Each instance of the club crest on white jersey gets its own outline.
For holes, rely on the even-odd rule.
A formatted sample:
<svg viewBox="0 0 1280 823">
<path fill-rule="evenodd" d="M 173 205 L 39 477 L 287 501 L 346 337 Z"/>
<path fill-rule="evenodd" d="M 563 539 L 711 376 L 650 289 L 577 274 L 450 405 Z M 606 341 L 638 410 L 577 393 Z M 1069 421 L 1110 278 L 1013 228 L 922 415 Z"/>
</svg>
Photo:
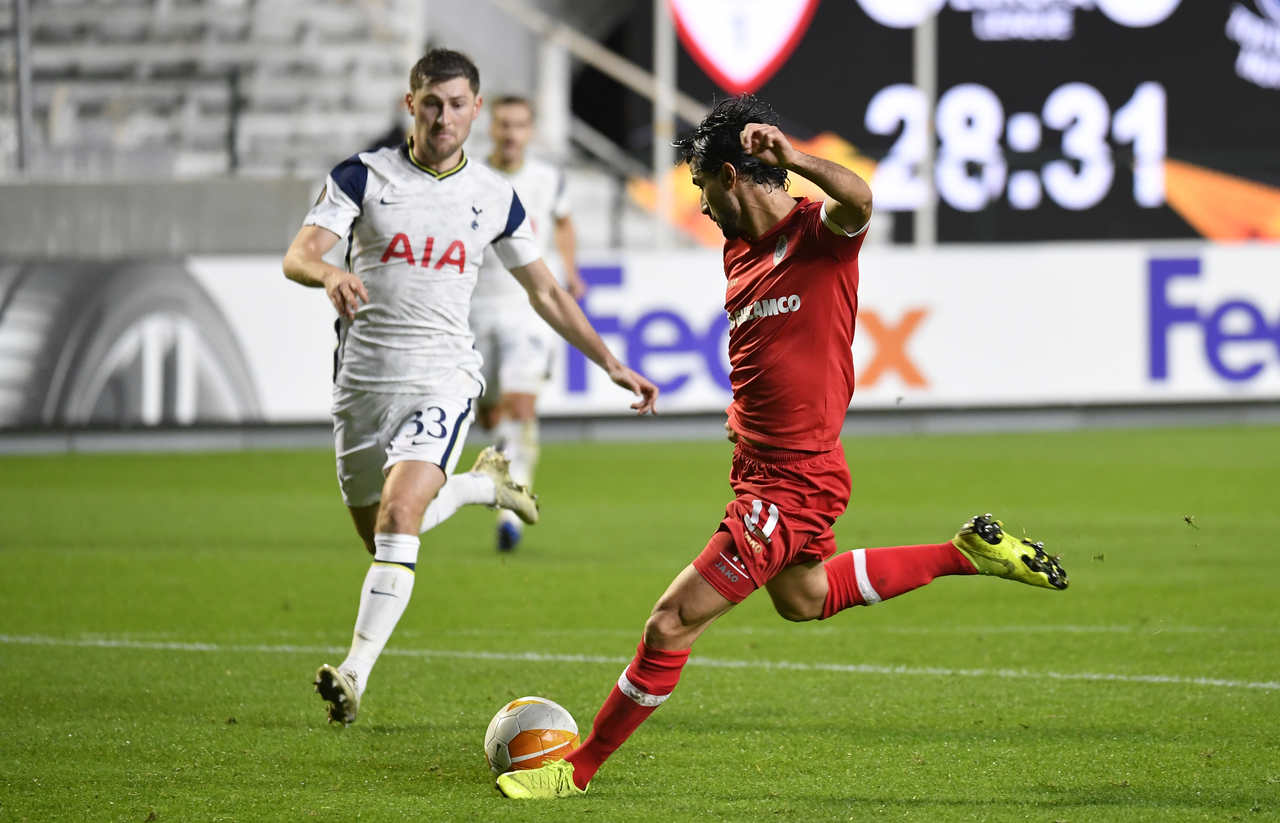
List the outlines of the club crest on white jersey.
<svg viewBox="0 0 1280 823">
<path fill-rule="evenodd" d="M 523 204 L 508 180 L 464 155 L 456 167 L 438 172 L 419 165 L 406 145 L 356 154 L 334 167 L 317 202 L 303 223 L 322 227 L 350 240 L 347 267 L 363 281 L 371 299 L 359 308 L 353 321 L 338 320 L 339 343 L 335 358 L 335 383 L 345 388 L 396 393 L 426 391 L 467 382 L 473 394 L 483 386 L 479 359 L 467 319 L 472 295 L 486 250 L 508 268 L 526 265 L 540 256 Z"/>
</svg>

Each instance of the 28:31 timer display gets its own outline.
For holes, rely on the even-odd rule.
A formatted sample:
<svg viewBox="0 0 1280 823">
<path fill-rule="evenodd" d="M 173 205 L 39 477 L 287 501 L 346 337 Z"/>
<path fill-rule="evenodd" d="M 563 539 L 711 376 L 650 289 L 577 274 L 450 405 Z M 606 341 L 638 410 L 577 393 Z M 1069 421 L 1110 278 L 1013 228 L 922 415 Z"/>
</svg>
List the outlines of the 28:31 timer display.
<svg viewBox="0 0 1280 823">
<path fill-rule="evenodd" d="M 996 92 L 980 83 L 962 83 L 941 93 L 933 114 L 937 138 L 934 182 L 941 202 L 959 211 L 978 212 L 1003 196 L 1013 209 L 1028 210 L 1039 207 L 1045 196 L 1063 208 L 1077 211 L 1093 208 L 1105 198 L 1115 182 L 1117 149 L 1127 146 L 1133 158 L 1132 202 L 1139 207 L 1157 207 L 1165 204 L 1163 163 L 1166 151 L 1166 92 L 1160 82 L 1141 82 L 1126 101 L 1113 111 L 1101 91 L 1083 81 L 1061 84 L 1048 93 L 1039 112 L 1007 112 Z M 925 204 L 929 195 L 928 181 L 923 177 L 929 114 L 925 94 L 912 85 L 894 84 L 875 93 L 866 109 L 865 128 L 876 135 L 898 135 L 877 169 L 873 182 L 879 206 L 895 210 L 911 210 Z M 1057 158 L 1036 164 L 1036 158 L 1053 153 Z"/>
</svg>

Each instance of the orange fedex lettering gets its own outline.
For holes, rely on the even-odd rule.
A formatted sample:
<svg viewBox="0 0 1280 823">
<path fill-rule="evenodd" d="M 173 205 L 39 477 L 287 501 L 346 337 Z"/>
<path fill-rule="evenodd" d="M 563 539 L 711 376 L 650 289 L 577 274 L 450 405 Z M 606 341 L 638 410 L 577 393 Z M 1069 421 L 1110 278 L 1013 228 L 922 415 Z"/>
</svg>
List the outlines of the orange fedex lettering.
<svg viewBox="0 0 1280 823">
<path fill-rule="evenodd" d="M 926 316 L 927 309 L 910 309 L 895 326 L 885 323 L 874 310 L 862 309 L 858 313 L 859 326 L 871 336 L 875 349 L 875 353 L 870 363 L 857 377 L 856 386 L 869 388 L 890 372 L 896 372 L 907 386 L 919 388 L 927 387 L 927 381 L 911 359 L 906 349 L 908 340 Z"/>
</svg>

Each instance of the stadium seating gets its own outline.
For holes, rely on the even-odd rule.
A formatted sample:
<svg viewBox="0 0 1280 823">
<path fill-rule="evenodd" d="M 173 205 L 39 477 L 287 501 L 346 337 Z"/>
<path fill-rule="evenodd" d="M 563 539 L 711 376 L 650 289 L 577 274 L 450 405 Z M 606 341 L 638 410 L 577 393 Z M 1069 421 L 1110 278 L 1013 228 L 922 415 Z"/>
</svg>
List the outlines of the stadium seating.
<svg viewBox="0 0 1280 823">
<path fill-rule="evenodd" d="M 406 122 L 398 107 L 406 83 L 406 66 L 420 55 L 425 36 L 424 6 L 417 0 L 30 0 L 33 132 L 26 172 L 35 179 L 148 181 L 235 175 L 254 178 L 295 177 L 315 181 L 352 150 L 365 147 Z M 600 136 L 584 143 L 573 138 L 591 160 L 573 156 L 564 146 L 545 147 L 567 164 L 580 244 L 593 248 L 623 245 L 650 246 L 655 232 L 653 218 L 626 198 L 624 178 L 645 172 L 615 147 L 599 153 Z M 16 53 L 13 3 L 0 0 L 0 179 L 17 174 Z M 586 25 L 622 0 L 576 5 L 544 1 L 562 16 Z M 484 65 L 519 62 L 531 50 L 473 43 Z M 487 108 L 474 128 L 468 150 L 477 157 L 489 151 Z M 444 24 L 475 25 L 432 17 L 432 36 L 459 37 Z M 492 25 L 497 11 L 485 5 L 480 21 Z M 512 22 L 508 37 L 534 37 Z M 519 91 L 520 87 L 496 81 L 494 88 Z"/>
<path fill-rule="evenodd" d="M 225 172 L 318 174 L 332 165 L 334 145 L 358 146 L 388 129 L 404 80 L 403 66 L 416 47 L 417 34 L 397 24 L 414 13 L 411 0 L 31 0 L 30 15 L 34 138 L 32 171 L 50 174 L 177 176 Z M 0 16 L 0 82 L 7 88 L 0 100 L 0 117 L 11 120 L 14 113 L 15 38 L 12 6 L 6 2 Z M 0 133 L 0 152 L 12 154 L 16 138 Z"/>
</svg>

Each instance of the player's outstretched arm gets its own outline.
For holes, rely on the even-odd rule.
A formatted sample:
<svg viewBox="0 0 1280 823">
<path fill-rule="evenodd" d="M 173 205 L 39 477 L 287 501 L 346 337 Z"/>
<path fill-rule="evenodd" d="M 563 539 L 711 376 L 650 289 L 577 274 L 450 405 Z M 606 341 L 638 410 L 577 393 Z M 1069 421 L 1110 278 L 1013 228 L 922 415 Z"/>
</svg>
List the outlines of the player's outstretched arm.
<svg viewBox="0 0 1280 823">
<path fill-rule="evenodd" d="M 305 286 L 325 288 L 327 295 L 339 314 L 350 320 L 354 317 L 360 302 L 368 302 L 368 295 L 364 285 L 358 276 L 325 262 L 322 257 L 334 247 L 340 238 L 333 231 L 314 225 L 307 225 L 301 229 L 292 242 L 283 259 L 282 268 L 286 277 Z"/>
<path fill-rule="evenodd" d="M 783 167 L 808 179 L 820 187 L 827 196 L 827 216 L 851 233 L 867 226 L 872 210 L 872 192 L 866 181 L 852 171 L 836 163 L 796 150 L 778 127 L 766 124 L 750 123 L 739 133 L 743 148 L 749 154 L 770 165 Z"/>
<path fill-rule="evenodd" d="M 573 297 L 557 283 L 553 274 L 540 258 L 524 266 L 515 268 L 510 271 L 526 290 L 532 307 L 558 334 L 585 354 L 604 370 L 614 383 L 634 393 L 639 399 L 630 406 L 639 414 L 656 413 L 656 401 L 659 391 L 653 383 L 618 360 L 608 348 L 590 323 Z"/>
</svg>

